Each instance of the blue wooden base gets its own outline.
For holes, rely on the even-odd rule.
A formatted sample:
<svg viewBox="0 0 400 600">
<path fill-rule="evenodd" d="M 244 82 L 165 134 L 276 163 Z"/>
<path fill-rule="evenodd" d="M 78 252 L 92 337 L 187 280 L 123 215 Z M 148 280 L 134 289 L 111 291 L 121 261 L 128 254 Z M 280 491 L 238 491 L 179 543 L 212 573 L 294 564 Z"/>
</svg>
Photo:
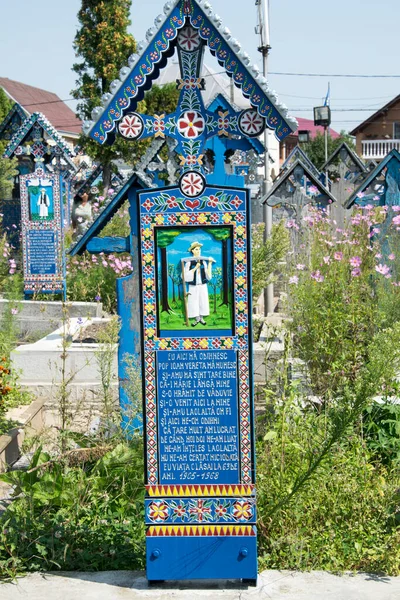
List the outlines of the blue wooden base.
<svg viewBox="0 0 400 600">
<path fill-rule="evenodd" d="M 147 577 L 148 581 L 207 579 L 238 579 L 257 580 L 257 537 L 242 536 L 234 537 L 195 537 L 159 538 L 148 537 L 146 546 L 147 562 Z"/>
</svg>

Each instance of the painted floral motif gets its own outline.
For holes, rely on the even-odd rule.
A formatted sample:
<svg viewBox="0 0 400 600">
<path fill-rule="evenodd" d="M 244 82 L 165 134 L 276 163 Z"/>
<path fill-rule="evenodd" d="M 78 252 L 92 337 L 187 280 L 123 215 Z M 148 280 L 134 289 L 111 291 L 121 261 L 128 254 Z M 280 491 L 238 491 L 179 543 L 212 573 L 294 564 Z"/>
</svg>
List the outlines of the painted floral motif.
<svg viewBox="0 0 400 600">
<path fill-rule="evenodd" d="M 122 136 L 129 139 L 133 139 L 137 138 L 142 134 L 144 126 L 143 121 L 140 116 L 135 113 L 131 113 L 124 116 L 120 123 L 118 127 L 120 132 Z"/>
<path fill-rule="evenodd" d="M 196 30 L 189 26 L 181 31 L 178 36 L 178 43 L 181 48 L 185 51 L 191 52 L 198 49 L 201 43 L 201 39 L 199 34 Z"/>
<path fill-rule="evenodd" d="M 165 114 L 161 114 L 163 115 L 154 115 L 154 118 L 153 129 L 155 133 L 155 138 L 159 137 L 164 138 L 165 138 L 165 122 L 164 120 Z"/>
<path fill-rule="evenodd" d="M 159 501 L 149 500 L 146 501 L 146 509 L 147 521 L 153 523 L 218 523 L 229 522 L 233 523 L 237 522 L 246 523 L 255 522 L 256 518 L 255 503 L 255 499 L 241 498 L 225 498 L 195 499 L 185 498 L 173 499 L 167 498 Z"/>
<path fill-rule="evenodd" d="M 239 118 L 239 127 L 242 132 L 247 136 L 252 137 L 260 135 L 263 131 L 265 127 L 265 123 L 264 119 L 260 116 L 256 110 L 248 109 L 242 113 L 242 114 Z"/>
<path fill-rule="evenodd" d="M 219 111 L 218 114 L 219 115 L 218 122 L 218 128 L 219 132 L 218 132 L 220 136 L 228 136 L 228 134 L 230 127 L 229 111 L 224 111 L 226 112 Z"/>
<path fill-rule="evenodd" d="M 193 210 L 193 203 L 182 197 L 171 195 L 167 192 L 161 192 L 159 196 L 153 196 L 151 201 L 149 197 L 141 204 L 148 212 L 154 207 L 155 211 L 163 213 L 171 209 L 177 208 L 182 211 L 188 210 Z M 216 194 L 199 198 L 196 202 L 196 208 L 200 211 L 204 211 L 207 207 L 221 211 L 228 211 L 233 209 L 237 209 L 241 206 L 242 202 L 238 197 L 221 190 L 217 190 Z M 179 219 L 181 223 L 185 225 L 189 222 L 189 218 L 184 212 Z M 207 219 L 215 220 L 210 215 L 207 215 Z M 215 215 L 217 221 L 219 221 L 219 215 Z"/>
<path fill-rule="evenodd" d="M 190 77 L 192 78 L 179 79 L 178 81 L 178 85 L 177 89 L 180 90 L 184 89 L 187 90 L 202 89 L 203 86 L 202 83 L 203 80 L 200 78 Z"/>
<path fill-rule="evenodd" d="M 183 194 L 191 198 L 195 198 L 201 194 L 205 188 L 206 183 L 204 178 L 201 174 L 194 171 L 191 171 L 186 173 L 181 177 L 180 182 L 180 188 Z M 184 205 L 192 210 L 200 206 L 200 202 L 198 201 L 190 203 L 186 200 Z"/>
<path fill-rule="evenodd" d="M 200 112 L 196 111 L 186 111 L 180 117 L 177 122 L 179 132 L 184 138 L 189 139 L 194 139 L 200 136 L 204 132 L 205 126 L 205 121 L 203 117 Z"/>
<path fill-rule="evenodd" d="M 190 503 L 189 514 L 189 520 L 199 522 L 201 523 L 205 521 L 211 521 L 212 517 L 211 510 L 213 502 L 209 500 L 198 499 Z"/>
</svg>

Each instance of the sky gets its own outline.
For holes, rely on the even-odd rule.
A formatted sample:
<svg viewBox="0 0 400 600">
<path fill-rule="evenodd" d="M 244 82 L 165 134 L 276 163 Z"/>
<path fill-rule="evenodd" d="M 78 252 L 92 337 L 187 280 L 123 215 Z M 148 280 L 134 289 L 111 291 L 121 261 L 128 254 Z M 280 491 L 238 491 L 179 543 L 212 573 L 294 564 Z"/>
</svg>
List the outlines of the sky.
<svg viewBox="0 0 400 600">
<path fill-rule="evenodd" d="M 270 0 L 270 29 L 271 49 L 268 66 L 270 87 L 276 91 L 280 100 L 288 106 L 292 115 L 312 119 L 312 107 L 323 103 L 330 82 L 333 129 L 349 131 L 400 93 L 400 76 L 398 42 L 398 25 L 400 21 L 400 1 L 393 0 L 335 0 L 331 3 L 324 0 Z M 70 99 L 75 80 L 71 67 L 75 60 L 72 44 L 78 25 L 76 16 L 82 0 L 26 0 L 0 0 L 0 20 L 2 27 L 0 42 L 0 75 L 54 92 L 64 100 Z M 261 55 L 257 50 L 259 39 L 254 30 L 257 22 L 257 10 L 254 0 L 211 0 L 213 8 L 255 63 L 262 67 Z M 132 0 L 132 24 L 130 30 L 138 41 L 145 39 L 145 34 L 157 15 L 162 13 L 164 0 Z M 329 78 L 293 75 L 279 75 L 275 73 L 330 74 Z M 369 75 L 363 78 L 333 77 L 332 75 Z M 397 75 L 397 77 L 377 78 L 370 75 Z M 73 108 L 74 102 L 67 102 Z"/>
</svg>

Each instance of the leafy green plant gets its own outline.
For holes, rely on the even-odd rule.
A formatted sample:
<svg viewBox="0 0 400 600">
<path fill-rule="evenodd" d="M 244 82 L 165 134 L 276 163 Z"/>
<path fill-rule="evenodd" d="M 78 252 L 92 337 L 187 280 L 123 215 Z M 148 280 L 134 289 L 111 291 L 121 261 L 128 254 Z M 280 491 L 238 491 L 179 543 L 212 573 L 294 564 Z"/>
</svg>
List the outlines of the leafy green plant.
<svg viewBox="0 0 400 600">
<path fill-rule="evenodd" d="M 264 242 L 264 224 L 252 225 L 252 300 L 256 301 L 265 287 L 273 281 L 273 274 L 277 270 L 279 262 L 283 260 L 288 249 L 289 245 L 289 236 L 283 222 L 273 225 L 271 236 Z"/>
<path fill-rule="evenodd" d="M 116 422 L 116 418 L 118 415 L 115 405 L 115 399 L 112 388 L 113 378 L 114 358 L 118 341 L 120 326 L 119 318 L 115 316 L 107 324 L 98 334 L 99 349 L 95 352 L 96 363 L 97 363 L 101 379 L 101 386 L 102 418 L 103 422 L 102 427 L 102 431 L 107 435 L 107 429 L 111 424 Z"/>
<path fill-rule="evenodd" d="M 0 476 L 2 480 L 14 486 L 14 500 L 0 519 L 0 574 L 4 577 L 14 577 L 16 573 L 39 570 L 98 570 L 144 568 L 143 461 L 141 444 L 137 442 L 131 444 L 121 443 L 96 460 L 94 451 L 81 450 L 81 456 L 75 452 L 73 467 L 69 465 L 71 453 L 52 461 L 39 447 L 27 472 L 16 471 Z"/>
</svg>

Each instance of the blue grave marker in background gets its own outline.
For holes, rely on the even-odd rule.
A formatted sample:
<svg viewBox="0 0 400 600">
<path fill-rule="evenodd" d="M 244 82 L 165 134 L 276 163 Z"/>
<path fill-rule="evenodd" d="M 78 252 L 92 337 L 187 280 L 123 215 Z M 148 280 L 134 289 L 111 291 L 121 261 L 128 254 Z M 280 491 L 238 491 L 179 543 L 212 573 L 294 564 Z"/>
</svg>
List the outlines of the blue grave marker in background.
<svg viewBox="0 0 400 600">
<path fill-rule="evenodd" d="M 20 176 L 21 208 L 21 225 L 23 256 L 24 294 L 28 296 L 40 293 L 65 293 L 65 266 L 63 256 L 63 244 L 62 229 L 63 209 L 58 175 L 47 173 L 39 167 L 34 173 Z"/>
</svg>

